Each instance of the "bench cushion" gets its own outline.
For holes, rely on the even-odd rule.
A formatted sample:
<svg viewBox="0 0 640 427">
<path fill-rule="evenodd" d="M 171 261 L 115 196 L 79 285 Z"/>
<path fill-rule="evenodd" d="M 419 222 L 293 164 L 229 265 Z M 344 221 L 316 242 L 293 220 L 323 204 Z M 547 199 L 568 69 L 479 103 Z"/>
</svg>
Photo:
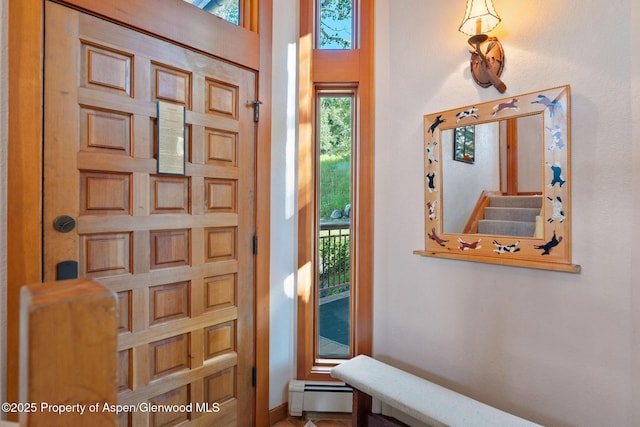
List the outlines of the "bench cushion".
<svg viewBox="0 0 640 427">
<path fill-rule="evenodd" d="M 481 427 L 479 426 L 531 427 L 539 425 L 500 410 L 406 372 L 364 355 L 360 355 L 333 368 L 331 372 L 332 376 L 418 420 L 436 426 Z"/>
</svg>

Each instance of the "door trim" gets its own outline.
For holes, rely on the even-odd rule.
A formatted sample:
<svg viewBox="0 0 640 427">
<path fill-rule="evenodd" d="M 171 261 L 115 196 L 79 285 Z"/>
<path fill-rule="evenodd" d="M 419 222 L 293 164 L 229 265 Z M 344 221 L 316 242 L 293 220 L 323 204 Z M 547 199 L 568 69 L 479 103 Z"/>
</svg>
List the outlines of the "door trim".
<svg viewBox="0 0 640 427">
<path fill-rule="evenodd" d="M 42 282 L 42 237 L 43 117 L 44 9 L 44 0 L 21 0 L 8 4 L 9 96 L 8 165 L 7 218 L 11 218 L 11 227 L 7 227 L 7 401 L 19 401 L 18 388 L 19 295 L 21 285 Z M 242 59 L 225 47 L 221 50 L 213 46 L 215 56 L 227 53 L 242 66 L 259 70 L 258 95 L 263 104 L 260 123 L 257 128 L 256 177 L 256 231 L 260 239 L 260 249 L 255 258 L 255 346 L 257 377 L 255 392 L 255 418 L 257 427 L 268 427 L 269 411 L 269 322 L 270 204 L 271 64 L 272 0 L 259 0 L 259 34 L 245 31 L 243 36 L 251 39 L 259 53 L 259 61 Z M 171 38 L 164 33 L 172 25 L 158 25 L 152 14 L 140 19 L 116 11 L 118 7 L 99 0 L 72 0 L 60 2 L 99 15 L 110 16 L 120 23 L 166 39 Z M 178 42 L 188 47 L 190 42 L 195 44 L 196 50 L 211 53 L 197 41 L 178 38 Z M 230 37 L 239 29 L 230 27 L 226 37 Z M 189 6 L 180 0 L 175 0 L 175 7 Z M 129 11 L 133 3 L 122 1 Z M 228 42 L 217 45 L 231 46 Z"/>
</svg>

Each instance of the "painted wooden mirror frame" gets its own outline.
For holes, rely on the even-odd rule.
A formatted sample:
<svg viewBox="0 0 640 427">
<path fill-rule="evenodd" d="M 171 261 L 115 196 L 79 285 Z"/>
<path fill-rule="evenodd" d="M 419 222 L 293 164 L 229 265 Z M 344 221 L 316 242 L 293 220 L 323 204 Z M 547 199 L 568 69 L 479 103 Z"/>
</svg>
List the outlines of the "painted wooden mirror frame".
<svg viewBox="0 0 640 427">
<path fill-rule="evenodd" d="M 420 255 L 569 272 L 579 272 L 580 266 L 572 263 L 571 257 L 570 124 L 570 87 L 567 85 L 441 112 L 424 116 L 425 202 L 425 249 L 413 252 Z M 542 137 L 540 173 L 542 177 L 542 206 L 540 210 L 536 231 L 532 237 L 483 234 L 453 233 L 444 231 L 443 186 L 443 132 L 454 128 L 528 116 L 537 114 L 542 115 Z M 480 198 L 476 207 L 481 210 Z"/>
</svg>

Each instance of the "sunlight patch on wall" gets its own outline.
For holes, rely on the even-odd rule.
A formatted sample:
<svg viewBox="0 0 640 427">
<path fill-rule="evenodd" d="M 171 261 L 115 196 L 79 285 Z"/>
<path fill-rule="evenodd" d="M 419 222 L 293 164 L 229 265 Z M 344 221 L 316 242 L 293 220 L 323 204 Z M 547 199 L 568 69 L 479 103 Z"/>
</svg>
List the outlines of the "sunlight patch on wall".
<svg viewBox="0 0 640 427">
<path fill-rule="evenodd" d="M 298 277 L 300 278 L 298 282 L 298 296 L 302 303 L 309 303 L 311 296 L 312 285 L 310 281 L 312 274 L 312 266 L 311 262 L 306 262 L 303 266 L 299 267 L 298 272 Z"/>
<path fill-rule="evenodd" d="M 284 292 L 287 298 L 293 300 L 295 297 L 295 277 L 293 273 L 292 273 L 285 278 L 284 283 Z"/>
<path fill-rule="evenodd" d="M 297 91 L 297 45 L 293 43 L 288 44 L 287 61 L 287 75 L 286 126 L 286 145 L 285 196 L 285 217 L 287 220 L 293 218 L 296 212 L 296 205 L 295 201 L 297 188 L 296 183 L 296 175 L 297 161 L 296 154 L 297 120 L 297 112 L 298 108 L 297 103 L 298 96 Z"/>
</svg>

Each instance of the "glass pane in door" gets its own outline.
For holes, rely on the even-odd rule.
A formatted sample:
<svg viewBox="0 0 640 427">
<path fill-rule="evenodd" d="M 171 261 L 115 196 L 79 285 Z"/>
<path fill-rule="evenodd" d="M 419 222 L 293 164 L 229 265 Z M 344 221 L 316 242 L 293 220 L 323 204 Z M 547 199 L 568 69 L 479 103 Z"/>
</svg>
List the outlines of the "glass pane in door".
<svg viewBox="0 0 640 427">
<path fill-rule="evenodd" d="M 199 8 L 234 24 L 239 25 L 240 21 L 240 0 L 183 0 Z"/>
</svg>

